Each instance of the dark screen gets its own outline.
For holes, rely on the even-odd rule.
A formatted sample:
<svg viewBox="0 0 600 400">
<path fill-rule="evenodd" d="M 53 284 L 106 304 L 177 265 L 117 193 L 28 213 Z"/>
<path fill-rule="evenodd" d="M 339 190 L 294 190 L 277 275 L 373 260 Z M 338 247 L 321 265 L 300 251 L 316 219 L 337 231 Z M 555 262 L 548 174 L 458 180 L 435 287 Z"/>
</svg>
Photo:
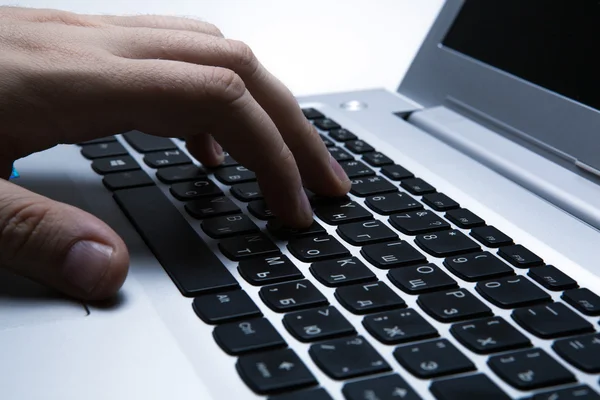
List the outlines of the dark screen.
<svg viewBox="0 0 600 400">
<path fill-rule="evenodd" d="M 600 110 L 600 62 L 598 57 L 600 50 L 600 1 L 594 0 L 466 0 L 458 16 L 443 41 L 443 45 L 518 77 L 579 102 Z"/>
</svg>

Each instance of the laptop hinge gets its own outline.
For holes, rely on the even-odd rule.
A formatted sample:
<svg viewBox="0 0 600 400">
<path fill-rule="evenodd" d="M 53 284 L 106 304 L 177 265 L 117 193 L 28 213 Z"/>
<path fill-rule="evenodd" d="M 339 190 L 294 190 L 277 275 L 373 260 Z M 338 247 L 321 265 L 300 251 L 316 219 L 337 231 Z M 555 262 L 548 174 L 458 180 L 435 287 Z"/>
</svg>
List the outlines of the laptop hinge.
<svg viewBox="0 0 600 400">
<path fill-rule="evenodd" d="M 585 163 L 581 161 L 577 160 L 575 162 L 575 166 L 584 170 L 599 177 L 600 177 L 600 170 L 596 169 L 596 168 Z"/>
<path fill-rule="evenodd" d="M 569 169 L 532 150 L 531 146 L 525 147 L 491 129 L 444 106 L 440 106 L 414 112 L 408 117 L 408 122 L 418 127 L 514 182 L 522 186 L 572 215 L 600 230 L 600 175 L 596 175 L 598 171 L 582 163 L 579 170 L 572 161 Z"/>
</svg>

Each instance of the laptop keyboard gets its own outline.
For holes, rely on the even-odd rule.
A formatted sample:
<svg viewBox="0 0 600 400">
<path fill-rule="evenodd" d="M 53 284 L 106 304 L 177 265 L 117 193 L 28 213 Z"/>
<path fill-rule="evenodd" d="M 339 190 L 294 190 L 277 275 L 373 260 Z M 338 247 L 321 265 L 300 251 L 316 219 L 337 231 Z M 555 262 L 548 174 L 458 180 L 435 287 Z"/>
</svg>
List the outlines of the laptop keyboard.
<svg viewBox="0 0 600 400">
<path fill-rule="evenodd" d="M 280 314 L 284 328 L 296 341 L 310 344 L 308 354 L 316 367 L 331 379 L 344 382 L 341 395 L 347 400 L 415 400 L 427 396 L 442 400 L 461 400 L 469 398 L 509 399 L 499 381 L 522 392 L 521 399 L 600 399 L 599 395 L 581 380 L 590 382 L 588 374 L 600 373 L 600 336 L 591 317 L 600 315 L 600 298 L 543 259 L 472 212 L 433 186 L 398 164 L 316 109 L 303 109 L 305 115 L 318 129 L 329 151 L 352 179 L 351 195 L 340 199 L 312 198 L 316 220 L 309 229 L 297 230 L 280 225 L 266 205 L 253 174 L 228 155 L 219 169 L 204 169 L 181 150 L 179 140 L 152 137 L 136 131 L 80 144 L 82 151 L 120 206 L 183 295 L 192 298 L 192 309 L 203 323 L 214 325 L 213 338 L 226 354 L 237 357 L 236 370 L 250 390 L 274 400 L 329 399 L 340 394 L 328 393 L 292 347 L 262 312 L 268 309 Z M 240 277 L 257 288 L 261 304 L 254 302 L 219 258 L 223 256 L 237 264 Z M 129 153 L 122 140 L 143 156 L 143 161 L 170 190 L 167 196 Z M 203 240 L 175 206 L 182 201 L 186 212 L 198 221 L 207 238 Z M 345 315 L 359 315 L 367 334 L 361 335 Z M 430 393 L 417 393 L 411 382 L 427 380 Z M 485 354 L 489 370 L 479 371 L 474 358 Z M 394 364 L 371 344 L 377 342 L 385 345 Z M 494 309 L 510 310 L 510 319 L 494 314 Z M 387 270 L 382 280 L 373 272 Z"/>
</svg>

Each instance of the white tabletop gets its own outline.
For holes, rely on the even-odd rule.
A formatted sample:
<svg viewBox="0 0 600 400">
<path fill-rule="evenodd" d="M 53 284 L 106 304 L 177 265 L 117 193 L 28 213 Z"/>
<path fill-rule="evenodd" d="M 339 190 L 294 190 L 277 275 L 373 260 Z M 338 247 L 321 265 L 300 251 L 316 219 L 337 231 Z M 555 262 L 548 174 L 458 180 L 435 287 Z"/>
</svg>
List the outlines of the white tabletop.
<svg viewBox="0 0 600 400">
<path fill-rule="evenodd" d="M 379 87 L 395 90 L 444 2 L 440 0 L 306 0 L 298 1 L 280 0 L 12 0 L 12 5 L 63 9 L 83 13 L 112 14 L 165 14 L 196 17 L 219 26 L 226 36 L 244 41 L 249 44 L 262 62 L 298 95 Z"/>
</svg>

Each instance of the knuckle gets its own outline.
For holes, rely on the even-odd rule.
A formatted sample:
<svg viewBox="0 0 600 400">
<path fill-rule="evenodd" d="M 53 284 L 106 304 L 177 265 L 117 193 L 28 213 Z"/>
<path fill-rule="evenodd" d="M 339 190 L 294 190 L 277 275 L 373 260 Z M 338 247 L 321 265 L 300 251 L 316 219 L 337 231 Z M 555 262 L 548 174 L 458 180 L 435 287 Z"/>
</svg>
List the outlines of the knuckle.
<svg viewBox="0 0 600 400">
<path fill-rule="evenodd" d="M 235 40 L 228 39 L 227 41 L 229 45 L 234 64 L 245 71 L 252 73 L 258 68 L 258 61 L 254 53 L 249 45 L 244 42 Z"/>
<path fill-rule="evenodd" d="M 221 30 L 215 25 L 211 23 L 203 22 L 201 28 L 197 30 L 199 30 L 211 35 L 223 38 L 224 36 Z M 191 21 L 196 25 L 201 24 L 198 22 L 193 20 L 189 20 Z"/>
<path fill-rule="evenodd" d="M 44 223 L 51 208 L 40 202 L 25 200 L 9 201 L 10 205 L 0 210 L 1 215 L 0 218 L 0 264 L 9 264 L 21 254 L 35 238 L 38 232 L 44 228 Z"/>
<path fill-rule="evenodd" d="M 225 103 L 231 104 L 243 97 L 246 91 L 246 87 L 244 82 L 241 77 L 231 70 L 217 67 L 213 69 L 207 85 L 212 92 L 213 97 L 218 99 Z"/>
</svg>

